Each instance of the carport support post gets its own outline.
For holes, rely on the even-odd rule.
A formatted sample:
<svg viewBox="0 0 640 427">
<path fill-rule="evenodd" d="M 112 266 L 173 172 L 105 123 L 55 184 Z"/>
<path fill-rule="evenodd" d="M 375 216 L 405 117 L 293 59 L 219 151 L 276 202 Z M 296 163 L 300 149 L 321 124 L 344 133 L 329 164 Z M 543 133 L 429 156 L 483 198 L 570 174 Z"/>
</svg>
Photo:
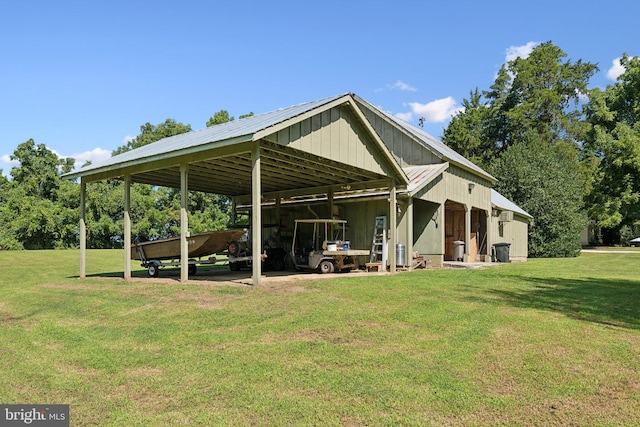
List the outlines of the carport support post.
<svg viewBox="0 0 640 427">
<path fill-rule="evenodd" d="M 180 211 L 181 251 L 181 269 L 180 280 L 183 284 L 188 281 L 188 244 L 187 240 L 188 236 L 188 216 L 187 212 L 188 200 L 188 164 L 180 164 L 181 184 L 181 207 Z"/>
<path fill-rule="evenodd" d="M 413 238 L 414 240 L 413 231 L 413 197 L 409 196 L 407 204 L 406 215 L 406 225 L 407 229 L 406 233 L 407 237 L 406 248 L 406 264 L 408 265 L 408 269 L 411 270 L 413 269 Z"/>
<path fill-rule="evenodd" d="M 131 226 L 130 211 L 131 193 L 130 195 L 131 187 L 131 175 L 124 175 L 124 235 L 124 280 L 131 280 Z"/>
<path fill-rule="evenodd" d="M 80 189 L 80 221 L 79 228 L 80 226 L 79 234 L 80 256 L 80 270 L 79 277 L 82 279 L 86 278 L 86 183 L 85 178 L 81 178 Z"/>
<path fill-rule="evenodd" d="M 389 239 L 388 257 L 390 265 L 390 273 L 396 273 L 396 263 L 397 265 L 396 256 L 397 230 L 397 204 L 396 189 L 395 180 L 391 180 L 390 187 L 390 210 Z"/>
<path fill-rule="evenodd" d="M 486 215 L 486 255 L 484 261 L 487 262 L 492 262 L 492 245 L 493 243 L 491 238 L 492 234 L 492 212 L 493 211 L 489 210 Z"/>
<path fill-rule="evenodd" d="M 260 282 L 262 265 L 261 260 L 262 223 L 261 216 L 262 211 L 261 202 L 261 190 L 260 143 L 256 142 L 252 150 L 252 188 L 251 192 L 252 196 L 252 219 L 251 224 L 252 228 L 251 232 L 252 266 L 252 277 L 253 285 L 258 286 Z"/>
<path fill-rule="evenodd" d="M 464 255 L 463 262 L 474 262 L 475 260 L 470 260 L 470 251 L 471 229 L 471 219 L 472 207 L 469 205 L 465 205 L 465 232 L 464 237 L 465 241 L 464 250 Z"/>
</svg>

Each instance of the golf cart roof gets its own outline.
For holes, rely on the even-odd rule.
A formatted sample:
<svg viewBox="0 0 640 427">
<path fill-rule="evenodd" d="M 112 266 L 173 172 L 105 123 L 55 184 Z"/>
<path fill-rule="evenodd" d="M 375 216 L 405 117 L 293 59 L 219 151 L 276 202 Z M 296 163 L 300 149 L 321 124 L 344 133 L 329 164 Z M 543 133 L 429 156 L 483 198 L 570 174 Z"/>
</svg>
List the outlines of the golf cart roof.
<svg viewBox="0 0 640 427">
<path fill-rule="evenodd" d="M 339 224 L 343 224 L 347 222 L 346 220 L 338 219 L 295 219 L 296 224 L 297 223 L 326 223 Z"/>
</svg>

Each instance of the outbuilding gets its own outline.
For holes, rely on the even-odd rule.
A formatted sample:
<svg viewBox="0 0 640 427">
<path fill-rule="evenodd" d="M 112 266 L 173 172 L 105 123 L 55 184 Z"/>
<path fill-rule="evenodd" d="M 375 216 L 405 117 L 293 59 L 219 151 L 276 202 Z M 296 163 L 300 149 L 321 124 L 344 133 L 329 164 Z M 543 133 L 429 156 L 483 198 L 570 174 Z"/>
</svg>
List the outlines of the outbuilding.
<svg viewBox="0 0 640 427">
<path fill-rule="evenodd" d="M 84 207 L 87 182 L 108 179 L 121 179 L 124 183 L 124 245 L 126 255 L 131 251 L 130 185 L 134 182 L 178 188 L 182 193 L 181 223 L 181 281 L 188 279 L 187 246 L 189 231 L 187 212 L 188 191 L 194 190 L 226 195 L 232 199 L 234 212 L 244 210 L 250 213 L 252 253 L 261 253 L 265 238 L 263 225 L 270 224 L 285 245 L 295 219 L 320 217 L 345 219 L 348 223 L 351 246 L 355 248 L 371 248 L 376 226 L 380 220 L 384 220 L 385 264 L 394 273 L 400 261 L 409 269 L 414 255 L 430 261 L 436 267 L 453 258 L 456 245 L 464 244 L 463 261 L 491 261 L 492 245 L 502 238 L 494 214 L 501 208 L 522 216 L 515 205 L 504 206 L 503 198 L 497 201 L 491 186 L 497 181 L 494 177 L 425 132 L 379 109 L 355 94 L 346 93 L 174 136 L 121 154 L 66 175 L 67 179 L 81 179 L 80 276 L 84 278 L 86 265 L 86 233 Z M 508 228 L 518 243 L 517 259 L 526 259 L 526 226 Z M 259 285 L 262 271 L 261 263 L 255 262 L 252 268 L 252 282 Z M 131 278 L 131 262 L 125 255 L 124 278 Z M 407 260 L 398 260 L 396 248 L 404 248 Z"/>
</svg>

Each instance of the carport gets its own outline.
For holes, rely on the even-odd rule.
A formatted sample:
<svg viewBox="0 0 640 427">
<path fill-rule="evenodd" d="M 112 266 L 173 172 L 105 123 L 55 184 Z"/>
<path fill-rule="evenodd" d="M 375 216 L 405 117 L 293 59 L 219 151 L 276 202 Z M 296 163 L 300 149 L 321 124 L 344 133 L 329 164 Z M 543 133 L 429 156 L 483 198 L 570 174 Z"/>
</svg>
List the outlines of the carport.
<svg viewBox="0 0 640 427">
<path fill-rule="evenodd" d="M 324 197 L 331 206 L 334 197 L 384 192 L 388 195 L 390 224 L 396 224 L 396 190 L 406 188 L 409 180 L 349 93 L 344 94 L 166 138 L 65 175 L 66 179 L 80 179 L 80 278 L 86 277 L 86 228 L 85 213 L 86 185 L 94 180 L 119 179 L 124 182 L 124 279 L 131 279 L 131 248 L 130 189 L 133 182 L 181 189 L 180 229 L 181 249 L 181 282 L 188 281 L 188 191 L 199 191 L 229 196 L 234 201 L 250 201 L 251 217 L 251 249 L 253 254 L 261 254 L 263 202 L 279 204 L 281 199 Z M 252 283 L 258 286 L 262 273 L 261 262 L 253 262 Z M 396 227 L 390 226 L 389 245 L 396 246 Z M 390 250 L 390 271 L 395 272 L 395 252 Z"/>
</svg>

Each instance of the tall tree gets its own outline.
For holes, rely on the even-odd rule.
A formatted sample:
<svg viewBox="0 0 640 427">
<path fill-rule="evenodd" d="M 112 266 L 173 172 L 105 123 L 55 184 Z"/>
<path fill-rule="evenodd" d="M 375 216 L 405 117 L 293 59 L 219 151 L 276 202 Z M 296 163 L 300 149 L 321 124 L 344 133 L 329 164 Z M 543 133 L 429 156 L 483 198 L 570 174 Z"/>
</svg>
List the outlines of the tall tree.
<svg viewBox="0 0 640 427">
<path fill-rule="evenodd" d="M 615 230 L 619 234 L 621 229 L 640 226 L 640 59 L 624 54 L 620 62 L 625 71 L 618 78 L 615 84 L 608 86 L 605 90 L 593 89 L 590 94 L 590 101 L 586 108 L 587 120 L 591 126 L 585 142 L 585 154 L 594 156 L 599 162 L 593 189 L 588 198 L 590 216 L 599 226 Z"/>
<path fill-rule="evenodd" d="M 549 41 L 536 46 L 528 58 L 517 58 L 501 67 L 492 86 L 480 96 L 477 90 L 463 103 L 465 110 L 456 116 L 445 131 L 444 142 L 502 180 L 497 185 L 501 192 L 534 215 L 536 226 L 530 228 L 530 256 L 565 256 L 574 254 L 574 249 L 579 247 L 579 235 L 573 226 L 584 222 L 580 213 L 583 196 L 588 192 L 592 180 L 593 162 L 585 157 L 582 163 L 580 149 L 585 130 L 584 117 L 578 107 L 582 96 L 587 93 L 588 82 L 598 67 L 588 62 L 566 60 L 566 53 Z M 535 174 L 532 165 L 549 176 L 549 181 L 541 181 L 544 175 Z M 545 208 L 540 210 L 532 203 L 541 205 Z M 562 183 L 563 179 L 570 179 L 572 183 Z M 542 164 L 535 156 L 546 160 Z"/>
<path fill-rule="evenodd" d="M 549 41 L 536 46 L 528 58 L 517 58 L 501 67 L 492 86 L 480 96 L 477 89 L 469 98 L 463 101 L 464 111 L 453 118 L 444 133 L 444 142 L 482 167 L 486 167 L 512 144 L 523 139 L 526 134 L 533 132 L 550 145 L 561 144 L 578 147 L 584 135 L 584 123 L 582 113 L 578 107 L 581 97 L 587 94 L 588 81 L 597 70 L 597 66 L 587 62 L 565 60 L 567 54 Z"/>
<path fill-rule="evenodd" d="M 2 224 L 0 235 L 0 249 L 44 249 L 74 246 L 77 238 L 71 227 L 77 225 L 77 202 L 68 198 L 71 183 L 62 181 L 59 174 L 70 171 L 73 165 L 73 159 L 61 159 L 43 144 L 37 144 L 31 139 L 17 146 L 11 158 L 20 164 L 11 170 L 12 181 L 3 181 L 2 204 L 0 208 L 0 224 Z"/>
<path fill-rule="evenodd" d="M 477 87 L 474 92 L 472 91 L 469 98 L 462 101 L 463 113 L 458 114 L 452 118 L 443 135 L 443 142 L 455 150 L 469 160 L 478 165 L 488 165 L 497 154 L 497 148 L 495 142 L 486 136 L 488 127 L 490 110 L 486 104 L 482 101 L 482 96 Z"/>
<path fill-rule="evenodd" d="M 523 135 L 530 130 L 534 131 L 544 140 L 551 144 L 561 141 L 578 142 L 581 138 L 582 125 L 581 112 L 577 107 L 581 96 L 586 96 L 588 92 L 587 87 L 589 80 L 597 70 L 597 65 L 580 61 L 574 63 L 569 60 L 563 62 L 567 54 L 549 41 L 534 48 L 528 58 L 517 58 L 506 65 L 506 70 L 511 79 L 499 78 L 486 95 L 490 101 L 495 101 L 499 117 L 503 116 L 507 128 L 505 145 L 508 145 L 509 139 Z"/>
<path fill-rule="evenodd" d="M 582 185 L 579 178 L 581 171 L 576 162 L 557 152 L 558 147 L 550 147 L 545 140 L 533 131 L 523 136 L 522 140 L 514 143 L 505 150 L 502 156 L 494 161 L 491 171 L 498 180 L 495 189 L 512 200 L 517 201 L 518 205 L 535 218 L 529 229 L 529 257 L 561 257 L 576 256 L 580 249 L 580 232 L 586 224 L 586 216 L 582 210 Z"/>
</svg>

